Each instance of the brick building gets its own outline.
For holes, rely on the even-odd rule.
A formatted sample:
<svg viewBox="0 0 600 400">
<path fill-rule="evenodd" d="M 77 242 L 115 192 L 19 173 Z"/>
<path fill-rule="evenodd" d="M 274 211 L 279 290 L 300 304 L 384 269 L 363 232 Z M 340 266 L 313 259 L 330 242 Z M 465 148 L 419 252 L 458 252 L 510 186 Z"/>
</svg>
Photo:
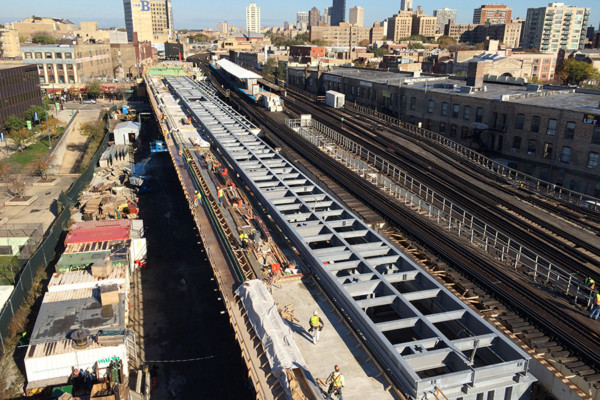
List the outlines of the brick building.
<svg viewBox="0 0 600 400">
<path fill-rule="evenodd" d="M 512 13 L 512 9 L 507 7 L 506 5 L 498 4 L 487 4 L 489 5 L 484 5 L 474 10 L 473 19 L 473 24 L 503 24 L 511 22 Z"/>
<path fill-rule="evenodd" d="M 319 40 L 323 40 L 330 46 L 338 46 L 353 47 L 358 45 L 361 41 L 365 40 L 369 41 L 370 39 L 371 28 L 365 27 L 354 26 L 346 22 L 342 22 L 337 26 L 322 26 L 310 27 L 310 41 Z"/>
<path fill-rule="evenodd" d="M 0 63 L 0 100 L 0 130 L 4 131 L 4 125 L 7 117 L 13 114 L 21 117 L 25 111 L 32 105 L 42 106 L 42 94 L 37 69 L 35 65 L 28 65 L 9 63 Z"/>
<path fill-rule="evenodd" d="M 570 189 L 594 196 L 600 196 L 600 182 L 598 175 L 600 164 L 600 94 L 590 91 L 572 89 L 564 90 L 544 90 L 540 85 L 519 85 L 484 83 L 484 75 L 473 65 L 467 78 L 416 76 L 410 74 L 340 68 L 329 71 L 309 70 L 289 68 L 287 84 L 321 94 L 328 90 L 333 90 L 346 94 L 346 101 L 382 110 L 412 124 L 421 124 L 425 128 L 445 135 L 454 140 L 498 159 L 505 160 L 512 167 Z"/>
</svg>

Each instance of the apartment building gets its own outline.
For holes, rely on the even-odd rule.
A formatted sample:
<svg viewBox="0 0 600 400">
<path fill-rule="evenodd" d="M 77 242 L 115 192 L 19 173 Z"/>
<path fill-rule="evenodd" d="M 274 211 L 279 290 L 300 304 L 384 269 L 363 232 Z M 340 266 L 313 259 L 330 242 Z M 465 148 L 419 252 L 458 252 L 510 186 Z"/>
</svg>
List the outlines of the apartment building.
<svg viewBox="0 0 600 400">
<path fill-rule="evenodd" d="M 353 25 L 360 27 L 363 27 L 364 23 L 364 8 L 359 6 L 356 6 L 349 9 L 349 22 L 352 26 Z"/>
<path fill-rule="evenodd" d="M 337 26 L 326 26 L 310 27 L 310 41 L 319 40 L 323 40 L 330 46 L 353 47 L 359 45 L 360 42 L 364 40 L 370 41 L 371 28 L 354 26 L 346 22 L 342 22 Z"/>
<path fill-rule="evenodd" d="M 528 8 L 522 46 L 525 48 L 534 48 L 544 52 L 549 51 L 556 51 L 560 49 L 571 50 L 579 50 L 584 47 L 586 38 L 586 33 L 589 21 L 590 9 L 586 8 L 571 6 L 567 6 L 563 3 L 549 3 L 548 7 L 532 8 Z"/>
<path fill-rule="evenodd" d="M 256 3 L 250 3 L 246 8 L 246 30 L 249 32 L 260 33 L 261 29 L 261 22 L 260 7 L 257 6 Z"/>
<path fill-rule="evenodd" d="M 512 9 L 507 7 L 506 5 L 498 4 L 487 4 L 475 9 L 473 16 L 473 24 L 503 24 L 511 22 L 512 14 Z"/>
<path fill-rule="evenodd" d="M 421 35 L 427 37 L 434 37 L 436 33 L 437 27 L 437 17 L 429 16 L 422 11 L 420 5 L 414 15 L 413 13 L 412 19 L 411 34 L 414 35 Z"/>
<path fill-rule="evenodd" d="M 436 29 L 436 33 L 441 33 L 443 34 L 445 26 L 449 23 L 453 23 L 456 21 L 457 13 L 457 9 L 442 8 L 444 9 L 437 9 L 433 11 L 433 16 L 437 18 Z"/>
<path fill-rule="evenodd" d="M 387 39 L 395 42 L 399 42 L 403 38 L 411 36 L 412 32 L 413 17 L 414 13 L 411 11 L 401 11 L 396 14 L 389 18 L 388 17 L 388 22 Z"/>
<path fill-rule="evenodd" d="M 21 57 L 20 44 L 19 36 L 17 31 L 13 30 L 6 29 L 2 29 L 0 32 L 0 59 L 17 59 Z"/>
</svg>

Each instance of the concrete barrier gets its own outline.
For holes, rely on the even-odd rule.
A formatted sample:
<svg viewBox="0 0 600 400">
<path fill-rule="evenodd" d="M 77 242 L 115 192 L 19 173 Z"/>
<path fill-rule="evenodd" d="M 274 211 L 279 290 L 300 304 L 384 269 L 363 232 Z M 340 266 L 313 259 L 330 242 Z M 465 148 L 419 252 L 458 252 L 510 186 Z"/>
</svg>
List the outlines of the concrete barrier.
<svg viewBox="0 0 600 400">
<path fill-rule="evenodd" d="M 52 148 L 48 157 L 48 174 L 51 175 L 58 173 L 65 153 L 67 149 L 67 145 L 69 142 L 71 134 L 74 128 L 76 118 L 77 118 L 80 112 L 75 112 L 70 121 L 68 122 L 64 132 L 60 138 L 55 144 Z"/>
</svg>

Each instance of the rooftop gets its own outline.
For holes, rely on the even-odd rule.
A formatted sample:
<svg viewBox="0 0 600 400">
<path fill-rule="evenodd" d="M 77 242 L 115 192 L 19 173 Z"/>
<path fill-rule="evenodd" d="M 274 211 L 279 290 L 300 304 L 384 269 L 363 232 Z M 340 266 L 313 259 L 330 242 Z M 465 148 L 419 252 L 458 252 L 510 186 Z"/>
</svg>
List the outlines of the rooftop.
<svg viewBox="0 0 600 400">
<path fill-rule="evenodd" d="M 239 79 L 261 79 L 262 77 L 255 73 L 245 69 L 234 63 L 226 59 L 222 59 L 216 62 L 223 70 Z"/>
</svg>

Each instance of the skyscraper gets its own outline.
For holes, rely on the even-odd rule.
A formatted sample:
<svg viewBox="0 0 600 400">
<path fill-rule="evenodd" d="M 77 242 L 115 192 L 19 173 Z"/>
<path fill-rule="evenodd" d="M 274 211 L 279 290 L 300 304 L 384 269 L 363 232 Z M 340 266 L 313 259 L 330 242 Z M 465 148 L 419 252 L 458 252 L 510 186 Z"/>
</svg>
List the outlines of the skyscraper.
<svg viewBox="0 0 600 400">
<path fill-rule="evenodd" d="M 331 18 L 331 26 L 338 26 L 340 22 L 345 22 L 346 0 L 333 0 Z"/>
<path fill-rule="evenodd" d="M 403 11 L 407 11 L 412 10 L 412 0 L 401 0 L 401 6 L 400 10 Z"/>
<path fill-rule="evenodd" d="M 309 23 L 309 12 L 303 11 L 299 11 L 301 12 L 297 12 L 297 18 L 296 22 L 299 23 Z"/>
<path fill-rule="evenodd" d="M 261 28 L 260 13 L 260 8 L 254 3 L 250 3 L 250 5 L 246 7 L 246 31 L 251 32 L 260 33 Z"/>
<path fill-rule="evenodd" d="M 172 39 L 173 27 L 173 21 L 171 0 L 123 0 L 124 8 L 125 22 L 127 33 L 128 41 L 133 41 L 133 33 L 137 31 L 138 41 L 149 41 L 155 43 L 163 43 Z"/>
<path fill-rule="evenodd" d="M 574 50 L 583 49 L 585 42 L 586 32 L 589 20 L 590 13 L 590 9 L 586 8 L 571 6 L 565 6 L 564 3 L 550 3 L 547 7 L 531 8 L 527 9 L 527 14 L 523 37 L 523 41 L 520 45 L 524 48 L 534 48 L 544 52 L 554 52 L 559 49 Z"/>
<path fill-rule="evenodd" d="M 433 11 L 433 16 L 437 17 L 437 33 L 444 33 L 444 28 L 446 24 L 451 23 L 455 23 L 457 15 L 457 10 L 446 8 L 442 9 L 437 9 Z"/>
<path fill-rule="evenodd" d="M 363 27 L 364 21 L 364 10 L 361 6 L 356 6 L 349 9 L 349 23 L 356 26 Z"/>
<path fill-rule="evenodd" d="M 311 27 L 320 25 L 320 10 L 315 7 L 313 7 L 309 12 L 309 24 Z"/>
</svg>

